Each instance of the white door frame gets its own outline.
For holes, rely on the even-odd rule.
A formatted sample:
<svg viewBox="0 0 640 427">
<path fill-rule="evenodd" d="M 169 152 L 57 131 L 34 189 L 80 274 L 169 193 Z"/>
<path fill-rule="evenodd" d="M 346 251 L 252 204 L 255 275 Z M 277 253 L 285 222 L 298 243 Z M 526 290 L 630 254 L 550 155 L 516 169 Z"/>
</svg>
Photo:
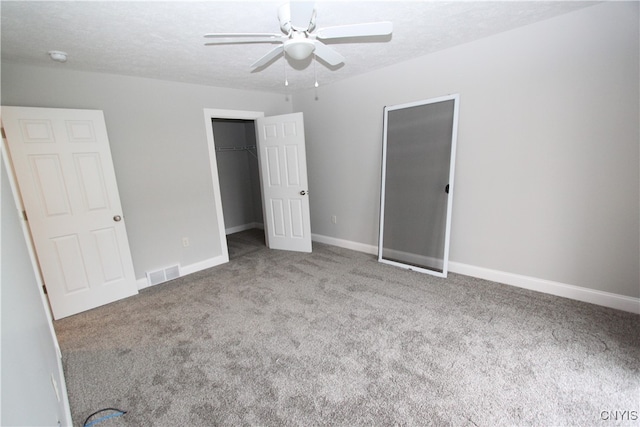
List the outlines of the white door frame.
<svg viewBox="0 0 640 427">
<path fill-rule="evenodd" d="M 229 260 L 222 204 L 219 179 L 215 149 L 214 137 L 213 132 L 212 119 L 230 119 L 254 121 L 265 116 L 264 112 L 255 111 L 233 110 L 204 108 L 204 115 L 205 127 L 209 156 L 209 162 L 214 192 L 214 201 L 216 214 L 218 221 L 219 238 L 222 245 L 222 251 L 227 262 Z"/>
</svg>

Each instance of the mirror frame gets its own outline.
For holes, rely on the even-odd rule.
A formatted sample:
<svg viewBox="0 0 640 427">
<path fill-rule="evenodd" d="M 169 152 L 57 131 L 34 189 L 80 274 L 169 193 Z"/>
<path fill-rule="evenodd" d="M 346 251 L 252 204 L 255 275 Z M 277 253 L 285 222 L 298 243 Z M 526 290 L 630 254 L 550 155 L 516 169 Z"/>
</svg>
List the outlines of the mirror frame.
<svg viewBox="0 0 640 427">
<path fill-rule="evenodd" d="M 454 94 L 393 106 L 384 106 L 383 132 L 382 177 L 380 203 L 380 219 L 379 230 L 378 261 L 387 264 L 440 277 L 446 278 L 448 271 L 448 264 L 450 241 L 450 236 L 452 209 L 453 203 L 455 166 L 458 126 L 459 104 L 459 94 Z M 443 260 L 443 268 L 441 272 L 436 270 L 383 258 L 383 239 L 384 235 L 385 203 L 387 156 L 387 139 L 389 120 L 389 112 L 404 109 L 449 101 L 453 100 L 454 104 L 452 125 L 451 149 L 449 175 L 446 219 L 445 226 L 445 234 Z"/>
</svg>

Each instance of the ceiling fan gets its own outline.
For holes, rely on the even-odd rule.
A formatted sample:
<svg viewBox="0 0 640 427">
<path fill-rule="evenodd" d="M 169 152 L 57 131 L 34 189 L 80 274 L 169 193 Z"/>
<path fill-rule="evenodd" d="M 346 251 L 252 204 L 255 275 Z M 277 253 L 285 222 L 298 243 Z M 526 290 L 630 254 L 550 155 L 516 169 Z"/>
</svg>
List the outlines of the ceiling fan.
<svg viewBox="0 0 640 427">
<path fill-rule="evenodd" d="M 316 14 L 315 3 L 308 1 L 292 1 L 279 7 L 278 12 L 278 18 L 282 34 L 274 33 L 211 33 L 203 36 L 212 40 L 204 45 L 231 44 L 270 43 L 279 45 L 267 53 L 251 65 L 251 69 L 255 70 L 268 64 L 283 53 L 295 60 L 304 60 L 313 54 L 331 66 L 335 66 L 345 62 L 345 57 L 322 42 L 327 40 L 390 35 L 392 31 L 392 23 L 387 21 L 320 28 L 316 32 Z"/>
</svg>

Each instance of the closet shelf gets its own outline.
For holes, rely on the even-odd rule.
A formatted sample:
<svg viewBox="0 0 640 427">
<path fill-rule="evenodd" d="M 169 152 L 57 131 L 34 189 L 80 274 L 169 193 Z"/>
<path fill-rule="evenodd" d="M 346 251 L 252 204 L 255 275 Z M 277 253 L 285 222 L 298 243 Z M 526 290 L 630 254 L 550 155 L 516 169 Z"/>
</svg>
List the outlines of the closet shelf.
<svg viewBox="0 0 640 427">
<path fill-rule="evenodd" d="M 216 147 L 215 150 L 217 152 L 239 151 L 246 151 L 250 154 L 255 158 L 257 159 L 257 155 L 251 150 L 256 150 L 257 147 L 254 145 L 250 145 L 248 146 L 224 147 Z"/>
</svg>

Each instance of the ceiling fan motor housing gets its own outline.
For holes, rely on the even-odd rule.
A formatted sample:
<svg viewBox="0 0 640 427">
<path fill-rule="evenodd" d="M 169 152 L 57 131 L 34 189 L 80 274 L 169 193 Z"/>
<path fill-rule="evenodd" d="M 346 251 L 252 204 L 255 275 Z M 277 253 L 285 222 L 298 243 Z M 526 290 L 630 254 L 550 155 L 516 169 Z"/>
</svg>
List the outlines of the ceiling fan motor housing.
<svg viewBox="0 0 640 427">
<path fill-rule="evenodd" d="M 291 31 L 310 32 L 315 29 L 316 11 L 312 2 L 295 2 L 292 4 L 287 2 L 278 8 L 278 19 L 280 23 L 280 27 L 283 32 L 288 35 Z M 291 8 L 292 7 L 296 8 L 295 13 L 292 13 Z M 295 21 L 291 18 L 295 16 Z"/>
</svg>

